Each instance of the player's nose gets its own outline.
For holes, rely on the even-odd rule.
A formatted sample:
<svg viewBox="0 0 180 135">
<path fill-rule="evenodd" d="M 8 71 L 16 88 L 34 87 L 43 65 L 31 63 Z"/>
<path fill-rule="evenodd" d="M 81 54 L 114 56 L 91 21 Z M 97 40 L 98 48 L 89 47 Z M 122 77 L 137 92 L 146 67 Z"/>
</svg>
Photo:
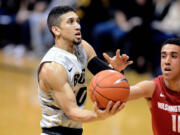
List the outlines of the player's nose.
<svg viewBox="0 0 180 135">
<path fill-rule="evenodd" d="M 81 30 L 81 27 L 79 23 L 75 23 L 77 24 L 75 26 L 76 30 Z"/>
<path fill-rule="evenodd" d="M 169 56 L 167 56 L 165 60 L 165 64 L 170 64 L 171 60 L 171 57 Z"/>
</svg>

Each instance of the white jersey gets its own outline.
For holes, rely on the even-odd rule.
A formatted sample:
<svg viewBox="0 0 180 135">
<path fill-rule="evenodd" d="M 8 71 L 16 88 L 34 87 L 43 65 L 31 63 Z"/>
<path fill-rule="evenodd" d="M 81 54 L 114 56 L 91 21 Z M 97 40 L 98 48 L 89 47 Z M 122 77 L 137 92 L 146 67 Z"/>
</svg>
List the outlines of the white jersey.
<svg viewBox="0 0 180 135">
<path fill-rule="evenodd" d="M 42 60 L 39 67 L 38 72 L 39 74 L 39 70 L 42 64 L 46 62 L 55 62 L 62 65 L 66 69 L 69 83 L 72 88 L 73 92 L 75 93 L 77 104 L 80 108 L 83 108 L 84 106 L 85 101 L 87 93 L 87 88 L 85 82 L 85 70 L 87 63 L 87 56 L 84 50 L 81 45 L 77 45 L 79 46 L 75 46 L 75 50 L 73 54 L 70 53 L 66 51 L 56 47 L 52 47 L 46 54 Z M 42 117 L 41 124 L 40 124 L 42 128 L 48 128 L 56 126 L 60 126 L 72 128 L 82 128 L 82 127 L 81 123 L 76 122 L 67 117 L 66 115 L 56 103 L 54 99 L 52 97 L 51 93 L 46 93 L 42 91 L 39 86 L 39 96 L 40 102 L 42 109 Z M 61 77 L 61 75 L 58 76 Z"/>
</svg>

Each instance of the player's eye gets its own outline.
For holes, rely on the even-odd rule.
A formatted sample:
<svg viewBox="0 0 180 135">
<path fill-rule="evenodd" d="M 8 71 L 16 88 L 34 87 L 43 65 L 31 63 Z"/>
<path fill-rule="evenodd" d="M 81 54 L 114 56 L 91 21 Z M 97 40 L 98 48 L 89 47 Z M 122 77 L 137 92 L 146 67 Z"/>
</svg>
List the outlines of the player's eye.
<svg viewBox="0 0 180 135">
<path fill-rule="evenodd" d="M 178 53 L 176 52 L 172 52 L 171 55 L 172 58 L 177 58 L 178 57 Z"/>
<path fill-rule="evenodd" d="M 172 58 L 177 58 L 177 56 L 176 55 L 172 55 Z"/>
<path fill-rule="evenodd" d="M 77 23 L 80 23 L 80 19 L 77 19 Z"/>
<path fill-rule="evenodd" d="M 70 18 L 68 21 L 68 23 L 72 24 L 74 21 L 74 19 Z"/>
<path fill-rule="evenodd" d="M 161 57 L 162 58 L 166 58 L 166 55 L 162 54 Z"/>
</svg>

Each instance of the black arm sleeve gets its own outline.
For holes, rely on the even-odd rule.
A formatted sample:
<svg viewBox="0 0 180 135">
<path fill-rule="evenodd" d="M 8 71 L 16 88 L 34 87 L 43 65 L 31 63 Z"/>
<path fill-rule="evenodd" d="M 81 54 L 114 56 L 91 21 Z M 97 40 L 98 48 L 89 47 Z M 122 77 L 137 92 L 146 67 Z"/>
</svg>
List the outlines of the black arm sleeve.
<svg viewBox="0 0 180 135">
<path fill-rule="evenodd" d="M 89 71 L 94 75 L 103 70 L 105 70 L 112 69 L 112 70 L 114 69 L 110 67 L 107 63 L 100 59 L 96 56 L 90 60 L 87 67 L 88 67 Z"/>
</svg>

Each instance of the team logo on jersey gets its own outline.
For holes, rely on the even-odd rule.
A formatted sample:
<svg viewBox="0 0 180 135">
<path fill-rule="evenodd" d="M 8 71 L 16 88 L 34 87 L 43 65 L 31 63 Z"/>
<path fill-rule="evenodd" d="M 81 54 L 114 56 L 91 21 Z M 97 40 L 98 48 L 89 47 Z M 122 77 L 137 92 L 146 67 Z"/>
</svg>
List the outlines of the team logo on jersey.
<svg viewBox="0 0 180 135">
<path fill-rule="evenodd" d="M 87 96 L 87 87 L 83 87 L 85 86 L 83 85 L 81 86 L 80 86 L 78 90 L 75 92 L 77 92 L 76 97 L 77 105 L 79 106 L 83 105 Z M 82 69 L 82 73 L 76 73 L 74 76 L 74 86 L 75 88 L 77 84 L 84 84 L 85 82 L 85 69 Z"/>
<path fill-rule="evenodd" d="M 81 75 L 80 73 L 76 73 L 74 76 L 74 88 L 77 84 L 77 83 L 81 84 L 85 83 L 85 69 L 83 69 Z"/>
<path fill-rule="evenodd" d="M 165 97 L 163 93 L 160 93 L 160 97 Z"/>
<path fill-rule="evenodd" d="M 67 70 L 70 72 L 71 72 L 73 68 L 72 67 Z"/>
</svg>

